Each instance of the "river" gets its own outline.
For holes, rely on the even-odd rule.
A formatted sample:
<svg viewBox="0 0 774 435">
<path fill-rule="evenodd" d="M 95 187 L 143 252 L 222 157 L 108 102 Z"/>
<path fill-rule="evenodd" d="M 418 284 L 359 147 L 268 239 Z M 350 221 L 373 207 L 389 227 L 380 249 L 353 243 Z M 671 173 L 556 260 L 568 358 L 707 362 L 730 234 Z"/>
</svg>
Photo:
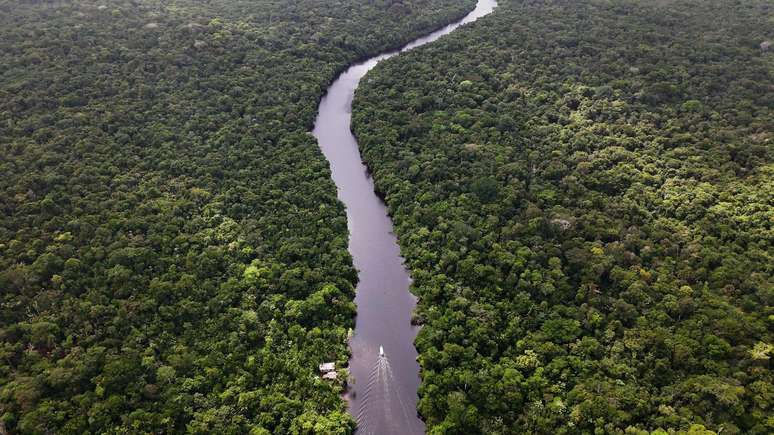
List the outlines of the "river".
<svg viewBox="0 0 774 435">
<path fill-rule="evenodd" d="M 409 291 L 411 280 L 401 257 L 391 221 L 384 203 L 375 193 L 373 181 L 361 160 L 358 146 L 350 127 L 352 103 L 355 91 L 361 78 L 380 61 L 433 41 L 463 25 L 490 13 L 497 5 L 496 0 L 479 0 L 474 10 L 460 20 L 407 44 L 400 50 L 384 53 L 351 66 L 334 81 L 320 103 L 313 133 L 330 165 L 332 176 L 338 191 L 338 197 L 346 206 L 349 234 L 349 247 L 359 279 L 356 291 L 357 316 L 354 334 L 350 342 L 351 354 L 349 365 L 352 381 L 347 398 L 350 412 L 358 421 L 358 434 L 424 434 L 425 425 L 416 413 L 417 391 L 420 381 L 416 350 L 413 345 L 418 328 L 411 325 L 411 317 L 417 301 Z M 385 352 L 380 358 L 380 348 Z"/>
</svg>

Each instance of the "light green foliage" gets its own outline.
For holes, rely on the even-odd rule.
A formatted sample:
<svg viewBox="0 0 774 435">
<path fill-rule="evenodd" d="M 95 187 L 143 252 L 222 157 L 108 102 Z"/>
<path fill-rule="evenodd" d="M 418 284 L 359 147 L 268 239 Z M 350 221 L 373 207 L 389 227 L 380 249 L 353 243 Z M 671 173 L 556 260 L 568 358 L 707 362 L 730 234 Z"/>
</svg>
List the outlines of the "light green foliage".
<svg viewBox="0 0 774 435">
<path fill-rule="evenodd" d="M 317 365 L 323 361 L 347 362 L 346 330 L 354 326 L 354 271 L 347 249 L 347 225 L 326 161 L 309 133 L 319 98 L 337 72 L 364 55 L 391 48 L 464 14 L 475 2 L 450 0 L 360 1 L 270 0 L 136 0 L 0 1 L 0 431 L 29 434 L 138 433 L 351 433 L 354 425 L 339 394 L 342 386 L 318 379 Z"/>
<path fill-rule="evenodd" d="M 379 64 L 359 87 L 352 118 L 362 153 L 388 203 L 419 300 L 418 317 L 424 324 L 416 341 L 423 371 L 419 407 L 431 433 L 774 434 L 774 375 L 771 369 L 774 316 L 774 110 L 774 53 L 761 53 L 759 42 L 771 38 L 771 2 L 763 0 L 599 1 L 553 0 L 502 0 L 496 12 L 430 45 Z"/>
</svg>

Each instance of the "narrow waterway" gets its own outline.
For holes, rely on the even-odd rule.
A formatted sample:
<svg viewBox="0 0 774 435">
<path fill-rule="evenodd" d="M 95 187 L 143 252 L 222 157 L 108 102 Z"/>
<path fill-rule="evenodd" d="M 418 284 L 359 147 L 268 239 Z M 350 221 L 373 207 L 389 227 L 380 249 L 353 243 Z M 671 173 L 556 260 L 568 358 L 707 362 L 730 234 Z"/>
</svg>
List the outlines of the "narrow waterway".
<svg viewBox="0 0 774 435">
<path fill-rule="evenodd" d="M 350 413 L 358 420 L 359 434 L 424 434 L 424 423 L 418 418 L 416 410 L 419 369 L 414 341 L 417 331 L 411 324 L 411 317 L 416 304 L 415 297 L 409 292 L 410 276 L 403 263 L 385 204 L 375 193 L 373 181 L 362 162 L 357 143 L 350 130 L 352 100 L 360 79 L 380 61 L 433 41 L 463 25 L 490 13 L 496 6 L 496 0 L 479 0 L 475 9 L 461 20 L 409 43 L 401 50 L 382 54 L 352 66 L 337 78 L 321 101 L 313 132 L 330 164 L 333 179 L 338 189 L 338 197 L 346 205 L 349 233 L 349 246 L 359 278 L 355 301 L 357 305 L 356 327 L 350 344 L 352 356 L 349 362 L 350 373 L 353 379 L 348 396 Z M 380 346 L 385 354 L 380 357 Z"/>
</svg>

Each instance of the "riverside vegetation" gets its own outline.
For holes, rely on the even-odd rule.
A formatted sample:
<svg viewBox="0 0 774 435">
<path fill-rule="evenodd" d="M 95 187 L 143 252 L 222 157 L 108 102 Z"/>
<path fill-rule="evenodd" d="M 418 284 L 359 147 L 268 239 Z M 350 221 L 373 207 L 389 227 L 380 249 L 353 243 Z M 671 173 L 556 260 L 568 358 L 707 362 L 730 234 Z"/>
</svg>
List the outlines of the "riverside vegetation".
<svg viewBox="0 0 774 435">
<path fill-rule="evenodd" d="M 356 95 L 352 122 L 364 157 L 390 209 L 419 301 L 417 321 L 424 325 L 416 341 L 422 367 L 419 408 L 430 433 L 767 434 L 774 432 L 774 308 L 774 55 L 763 42 L 774 38 L 774 5 L 770 1 L 502 0 L 495 13 L 433 44 L 385 61 L 365 77 Z"/>
<path fill-rule="evenodd" d="M 474 1 L 430 0 L 317 1 L 301 0 L 200 2 L 191 0 L 0 1 L 0 423 L 0 433 L 350 433 L 355 425 L 339 395 L 342 387 L 318 379 L 316 367 L 322 361 L 347 362 L 346 330 L 353 326 L 355 273 L 347 249 L 347 224 L 326 162 L 309 132 L 319 98 L 336 73 L 355 60 L 398 45 L 461 16 L 473 8 Z"/>
</svg>

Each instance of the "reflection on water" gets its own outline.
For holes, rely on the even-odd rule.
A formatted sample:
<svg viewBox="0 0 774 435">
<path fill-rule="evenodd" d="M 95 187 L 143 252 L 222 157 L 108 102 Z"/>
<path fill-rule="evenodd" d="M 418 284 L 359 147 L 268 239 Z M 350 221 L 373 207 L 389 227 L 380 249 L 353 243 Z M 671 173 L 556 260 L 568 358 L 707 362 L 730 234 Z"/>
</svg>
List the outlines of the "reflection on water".
<svg viewBox="0 0 774 435">
<path fill-rule="evenodd" d="M 495 0 L 479 0 L 475 10 L 458 22 L 416 40 L 399 51 L 382 54 L 351 67 L 337 78 L 321 101 L 313 133 L 330 165 L 339 198 L 346 206 L 350 236 L 349 247 L 359 278 L 355 300 L 358 309 L 355 332 L 350 343 L 352 355 L 349 362 L 350 373 L 354 380 L 348 396 L 350 411 L 360 422 L 359 433 L 388 434 L 418 434 L 424 432 L 424 424 L 416 414 L 417 390 L 420 381 L 416 350 L 413 344 L 418 329 L 411 325 L 411 316 L 417 302 L 408 290 L 411 280 L 403 262 L 385 205 L 374 192 L 374 185 L 362 162 L 356 141 L 350 130 L 352 98 L 359 81 L 379 61 L 435 40 L 459 27 L 491 12 L 496 5 Z M 381 345 L 389 356 L 379 354 Z"/>
</svg>

